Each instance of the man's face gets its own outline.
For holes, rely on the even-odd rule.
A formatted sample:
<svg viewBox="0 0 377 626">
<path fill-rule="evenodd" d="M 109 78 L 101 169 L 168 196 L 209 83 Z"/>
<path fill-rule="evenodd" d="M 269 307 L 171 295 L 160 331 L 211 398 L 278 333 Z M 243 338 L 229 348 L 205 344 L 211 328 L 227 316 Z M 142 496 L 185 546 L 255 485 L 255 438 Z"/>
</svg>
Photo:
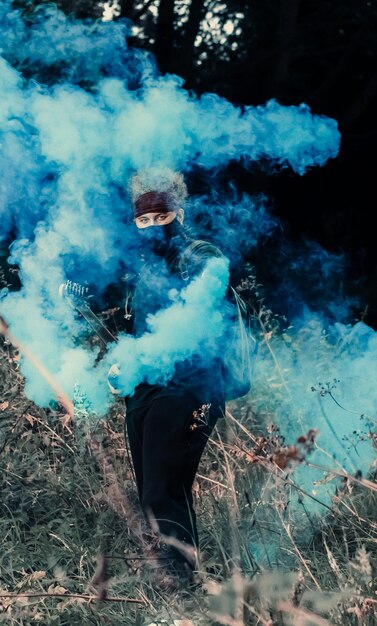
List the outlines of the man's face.
<svg viewBox="0 0 377 626">
<path fill-rule="evenodd" d="M 135 218 L 134 222 L 137 228 L 141 229 L 146 228 L 152 226 L 158 226 L 165 225 L 170 223 L 177 217 L 182 224 L 183 218 L 183 212 L 181 208 L 179 211 L 172 211 L 159 213 L 157 212 L 152 212 L 146 213 Z"/>
<path fill-rule="evenodd" d="M 165 225 L 171 223 L 175 219 L 176 215 L 176 211 L 171 211 L 167 212 L 160 213 L 154 212 L 149 212 L 135 218 L 135 223 L 137 228 L 141 229 L 146 228 L 152 226 L 156 226 Z"/>
</svg>

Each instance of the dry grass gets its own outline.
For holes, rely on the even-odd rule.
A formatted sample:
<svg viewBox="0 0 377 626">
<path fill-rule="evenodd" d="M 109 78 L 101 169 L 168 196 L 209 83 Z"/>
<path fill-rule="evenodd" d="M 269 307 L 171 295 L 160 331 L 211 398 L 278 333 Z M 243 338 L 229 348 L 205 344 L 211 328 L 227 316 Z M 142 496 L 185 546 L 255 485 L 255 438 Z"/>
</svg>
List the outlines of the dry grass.
<svg viewBox="0 0 377 626">
<path fill-rule="evenodd" d="M 276 431 L 265 432 L 247 403 L 233 403 L 227 418 L 218 423 L 203 457 L 194 490 L 201 542 L 200 566 L 202 585 L 194 592 L 168 589 L 153 568 L 156 536 L 146 528 L 139 511 L 136 494 L 123 440 L 123 407 L 118 399 L 106 421 L 90 418 L 72 419 L 61 404 L 44 411 L 29 401 L 23 393 L 23 379 L 19 372 L 17 351 L 3 342 L 0 349 L 0 418 L 1 482 L 0 623 L 12 626 L 98 624 L 142 626 L 160 618 L 172 622 L 187 615 L 196 626 L 230 625 L 299 626 L 310 625 L 375 626 L 377 617 L 376 546 L 376 491 L 369 484 L 349 479 L 320 519 L 312 517 L 303 505 L 292 510 L 290 503 L 301 495 L 292 478 L 292 468 L 309 456 L 314 434 L 288 446 L 282 443 Z"/>
</svg>

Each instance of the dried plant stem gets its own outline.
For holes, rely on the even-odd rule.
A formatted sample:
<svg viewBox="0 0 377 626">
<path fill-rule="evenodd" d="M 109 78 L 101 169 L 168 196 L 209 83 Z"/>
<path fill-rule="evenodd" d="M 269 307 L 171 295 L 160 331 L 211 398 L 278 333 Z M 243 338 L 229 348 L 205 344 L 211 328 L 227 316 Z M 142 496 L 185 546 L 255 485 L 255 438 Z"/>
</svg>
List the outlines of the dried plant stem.
<svg viewBox="0 0 377 626">
<path fill-rule="evenodd" d="M 230 487 L 219 481 L 217 481 L 201 474 L 197 473 L 196 476 L 201 479 L 206 481 L 217 485 L 224 489 L 229 491 L 233 491 L 233 487 Z M 240 495 L 239 492 L 236 491 L 236 495 Z"/>
<path fill-rule="evenodd" d="M 303 610 L 302 608 L 298 608 L 287 602 L 282 602 L 278 604 L 278 610 L 289 615 L 294 616 L 294 624 L 297 626 L 315 625 L 316 626 L 334 626 L 333 623 L 311 612 Z"/>
<path fill-rule="evenodd" d="M 82 599 L 87 600 L 90 602 L 99 600 L 98 595 L 69 594 L 56 593 L 18 593 L 17 594 L 11 593 L 8 594 L 0 593 L 0 598 L 44 598 L 55 597 L 67 599 L 67 598 L 74 599 Z M 102 601 L 111 602 L 115 602 L 138 603 L 145 604 L 145 601 L 141 599 L 133 598 L 109 597 L 100 600 Z"/>
<path fill-rule="evenodd" d="M 236 419 L 228 409 L 226 409 L 225 414 L 226 418 L 227 418 L 233 421 L 248 437 L 253 443 L 257 443 L 255 438 L 252 434 L 240 421 Z"/>
<path fill-rule="evenodd" d="M 344 407 L 335 397 L 331 391 L 328 391 L 327 393 L 336 405 L 343 410 L 351 414 L 361 416 L 360 412 Z M 377 420 L 371 416 L 363 414 L 369 421 L 374 421 L 372 422 L 377 423 Z"/>
<path fill-rule="evenodd" d="M 305 569 L 317 588 L 317 589 L 321 590 L 321 587 L 308 566 L 306 560 L 301 553 L 294 540 L 292 536 L 290 528 L 288 524 L 286 524 L 281 518 L 282 525 L 289 538 L 296 553 L 298 557 Z"/>
<path fill-rule="evenodd" d="M 306 461 L 306 465 L 322 471 L 326 471 L 335 475 L 339 477 L 347 479 L 360 485 L 377 492 L 377 484 L 367 479 L 358 478 L 351 475 L 345 472 L 329 468 L 324 467 L 320 465 L 314 464 Z"/>
<path fill-rule="evenodd" d="M 64 447 L 65 447 L 75 456 L 75 452 L 71 446 L 65 442 L 63 438 L 56 433 L 46 422 L 40 419 L 33 415 L 33 420 L 41 425 L 45 428 L 51 433 L 53 438 L 56 439 L 62 443 Z"/>
<path fill-rule="evenodd" d="M 290 398 L 292 396 L 291 392 L 283 374 L 282 369 L 276 356 L 270 344 L 269 337 L 269 333 L 263 321 L 261 312 L 258 315 L 258 320 L 262 330 L 263 334 L 263 338 L 268 350 L 270 353 L 274 363 L 278 372 L 283 385 L 287 392 Z"/>
</svg>

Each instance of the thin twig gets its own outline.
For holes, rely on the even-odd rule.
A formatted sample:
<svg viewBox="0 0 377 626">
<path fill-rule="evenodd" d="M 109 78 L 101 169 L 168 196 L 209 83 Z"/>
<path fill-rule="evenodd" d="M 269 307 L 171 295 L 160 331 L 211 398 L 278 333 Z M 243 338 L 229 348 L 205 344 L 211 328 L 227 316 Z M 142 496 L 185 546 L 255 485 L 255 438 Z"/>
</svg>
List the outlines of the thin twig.
<svg viewBox="0 0 377 626">
<path fill-rule="evenodd" d="M 233 491 L 233 488 L 226 485 L 216 480 L 210 478 L 201 474 L 197 473 L 196 476 L 201 479 L 212 483 L 217 485 L 226 490 Z M 234 492 L 238 495 L 240 495 L 240 492 L 236 491 Z"/>
<path fill-rule="evenodd" d="M 59 441 L 75 456 L 75 452 L 71 446 L 65 442 L 63 438 L 58 435 L 47 423 L 40 419 L 35 416 L 32 416 L 34 421 L 35 421 L 45 427 L 53 436 L 55 438 Z"/>
<path fill-rule="evenodd" d="M 255 465 L 261 466 L 265 469 L 270 472 L 274 471 L 274 475 L 281 480 L 288 484 L 301 493 L 319 504 L 331 512 L 333 512 L 332 508 L 317 498 L 313 496 L 308 492 L 300 487 L 291 479 L 287 477 L 285 473 L 283 477 L 275 472 L 277 471 L 282 472 L 282 468 L 279 467 L 274 461 L 265 459 L 260 456 L 255 457 Z M 239 444 L 233 444 L 233 447 L 236 447 L 246 454 L 250 456 L 250 452 L 245 448 Z M 225 453 L 225 447 L 231 448 L 230 444 L 223 444 L 223 450 Z M 219 444 L 210 438 L 210 442 L 220 447 Z"/>
<path fill-rule="evenodd" d="M 98 601 L 98 596 L 94 595 L 71 594 L 55 593 L 47 593 L 16 593 L 18 594 L 10 593 L 8 594 L 0 593 L 0 598 L 16 598 L 27 597 L 34 598 L 57 597 L 66 599 L 69 598 L 82 599 L 90 601 Z M 106 597 L 103 601 L 112 602 L 119 602 L 136 603 L 140 603 L 145 604 L 144 600 L 132 598 L 110 597 Z"/>
<path fill-rule="evenodd" d="M 301 562 L 312 580 L 319 591 L 321 591 L 320 585 L 314 576 L 309 567 L 305 559 L 302 555 L 292 536 L 290 528 L 288 524 L 286 524 L 281 518 L 282 525 L 286 532 L 291 542 L 295 552 Z"/>
<path fill-rule="evenodd" d="M 334 469 L 323 467 L 323 466 L 311 463 L 305 461 L 305 464 L 310 467 L 324 471 L 342 478 L 348 479 L 353 482 L 377 492 L 377 484 L 367 479 L 357 478 L 349 474 Z"/>
</svg>

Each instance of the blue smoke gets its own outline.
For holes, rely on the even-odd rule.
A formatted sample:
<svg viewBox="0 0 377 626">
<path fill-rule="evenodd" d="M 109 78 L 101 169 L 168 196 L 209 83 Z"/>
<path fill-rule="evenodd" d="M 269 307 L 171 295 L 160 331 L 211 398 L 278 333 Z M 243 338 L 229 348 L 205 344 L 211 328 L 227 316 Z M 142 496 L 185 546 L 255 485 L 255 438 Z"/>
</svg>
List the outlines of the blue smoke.
<svg viewBox="0 0 377 626">
<path fill-rule="evenodd" d="M 119 342 L 109 351 L 107 358 L 108 368 L 117 361 L 121 373 L 117 382 L 117 388 L 123 396 L 132 394 L 136 386 L 141 382 L 164 384 L 173 378 L 176 363 L 204 353 L 209 357 L 212 345 L 212 355 L 216 348 L 216 341 L 220 339 L 224 333 L 226 321 L 223 315 L 223 301 L 227 288 L 229 279 L 228 260 L 220 258 L 215 258 L 208 261 L 202 273 L 180 292 L 173 290 L 171 296 L 172 304 L 149 318 L 148 323 L 148 332 L 137 338 L 121 335 Z"/>
<path fill-rule="evenodd" d="M 127 49 L 126 40 L 130 27 L 129 22 L 105 23 L 91 20 L 79 21 L 64 15 L 53 3 L 35 7 L 32 13 L 25 16 L 19 11 L 13 9 L 11 1 L 2 1 L 0 5 L 0 20 L 2 35 L 2 56 L 14 67 L 22 69 L 23 74 L 44 83 L 63 82 L 71 84 L 85 84 L 94 87 L 102 77 L 111 75 L 130 82 L 134 81 L 139 82 L 141 74 L 153 70 L 153 61 L 135 49 Z"/>
<path fill-rule="evenodd" d="M 136 340 L 125 336 L 101 363 L 96 363 L 97 351 L 79 346 L 79 339 L 86 327 L 58 295 L 58 286 L 67 279 L 87 284 L 100 296 L 119 274 L 124 264 L 133 266 L 139 256 L 130 222 L 131 209 L 127 187 L 130 176 L 138 169 L 160 164 L 189 173 L 195 168 L 217 171 L 235 160 L 248 164 L 262 160 L 270 163 L 272 169 L 288 167 L 300 176 L 338 156 L 341 137 L 335 120 L 312 113 L 307 105 L 281 106 L 275 99 L 257 107 L 238 107 L 213 93 L 196 96 L 184 90 L 181 77 L 160 74 L 152 57 L 127 47 L 128 23 L 80 21 L 65 17 L 55 6 L 40 6 L 26 23 L 21 13 L 4 1 L 0 2 L 0 31 L 3 49 L 0 61 L 0 117 L 1 225 L 0 240 L 12 239 L 10 263 L 18 265 L 22 288 L 18 293 L 2 290 L 1 311 L 14 334 L 45 364 L 69 396 L 78 380 L 99 414 L 104 415 L 112 400 L 106 382 L 107 368 L 112 360 L 121 362 L 123 391 L 130 393 L 140 380 L 168 381 L 174 370 L 174 364 L 199 350 L 204 330 L 196 318 L 193 305 L 197 288 L 203 299 L 201 320 L 213 320 L 214 337 L 223 323 L 214 313 L 224 286 L 224 267 L 208 268 L 214 272 L 214 292 L 204 294 L 199 280 L 167 308 L 150 321 L 150 332 Z M 320 309 L 324 302 L 311 303 L 305 319 L 305 298 L 302 294 L 299 310 L 291 307 L 302 343 L 302 352 L 298 354 L 296 341 L 279 338 L 273 348 L 287 373 L 287 387 L 293 387 L 297 419 L 287 436 L 320 423 L 323 447 L 334 442 L 314 393 L 309 388 L 330 377 L 350 382 L 361 363 L 368 369 L 374 340 L 354 344 L 352 329 L 345 329 L 341 353 L 324 341 Z M 235 265 L 254 251 L 262 237 L 268 237 L 279 225 L 268 212 L 265 199 L 211 194 L 189 200 L 193 222 L 203 206 L 216 241 Z M 375 411 L 375 393 L 366 377 L 362 387 L 344 382 L 339 387 L 347 405 L 361 411 Z M 48 406 L 53 394 L 27 360 L 21 363 L 28 397 L 41 406 Z M 261 392 L 273 401 L 269 385 L 276 375 L 269 359 L 270 352 L 262 350 L 255 385 L 256 398 Z M 347 418 L 332 404 L 324 409 L 342 437 L 361 427 L 358 414 L 347 413 Z M 292 406 L 278 395 L 274 411 L 282 428 L 289 424 Z M 359 457 L 344 456 L 342 445 L 333 458 L 352 472 Z M 361 455 L 365 468 L 372 458 L 368 440 Z M 292 275 L 288 285 L 291 293 L 302 293 Z M 329 293 L 322 290 L 317 296 L 323 298 Z M 283 280 L 279 293 L 285 298 Z M 171 335 L 171 327 L 181 331 Z"/>
<path fill-rule="evenodd" d="M 321 317 L 308 310 L 282 335 L 272 337 L 260 347 L 253 392 L 250 402 L 256 415 L 264 415 L 267 423 L 279 428 L 283 446 L 295 445 L 299 437 L 306 436 L 311 429 L 317 430 L 312 451 L 305 454 L 302 463 L 294 462 L 276 473 L 276 480 L 270 476 L 263 491 L 264 501 L 289 502 L 287 510 L 282 516 L 299 540 L 310 540 L 316 521 L 327 515 L 336 494 L 348 493 L 341 475 L 368 477 L 376 462 L 376 427 L 377 398 L 375 389 L 377 336 L 373 330 L 361 322 L 353 326 L 339 323 L 327 326 Z M 269 514 L 258 513 L 262 528 L 256 536 L 251 549 L 258 561 L 265 562 L 266 557 L 273 562 L 282 558 L 280 533 Z M 265 532 L 266 519 L 270 521 Z M 350 480 L 349 489 L 354 486 Z"/>
</svg>

